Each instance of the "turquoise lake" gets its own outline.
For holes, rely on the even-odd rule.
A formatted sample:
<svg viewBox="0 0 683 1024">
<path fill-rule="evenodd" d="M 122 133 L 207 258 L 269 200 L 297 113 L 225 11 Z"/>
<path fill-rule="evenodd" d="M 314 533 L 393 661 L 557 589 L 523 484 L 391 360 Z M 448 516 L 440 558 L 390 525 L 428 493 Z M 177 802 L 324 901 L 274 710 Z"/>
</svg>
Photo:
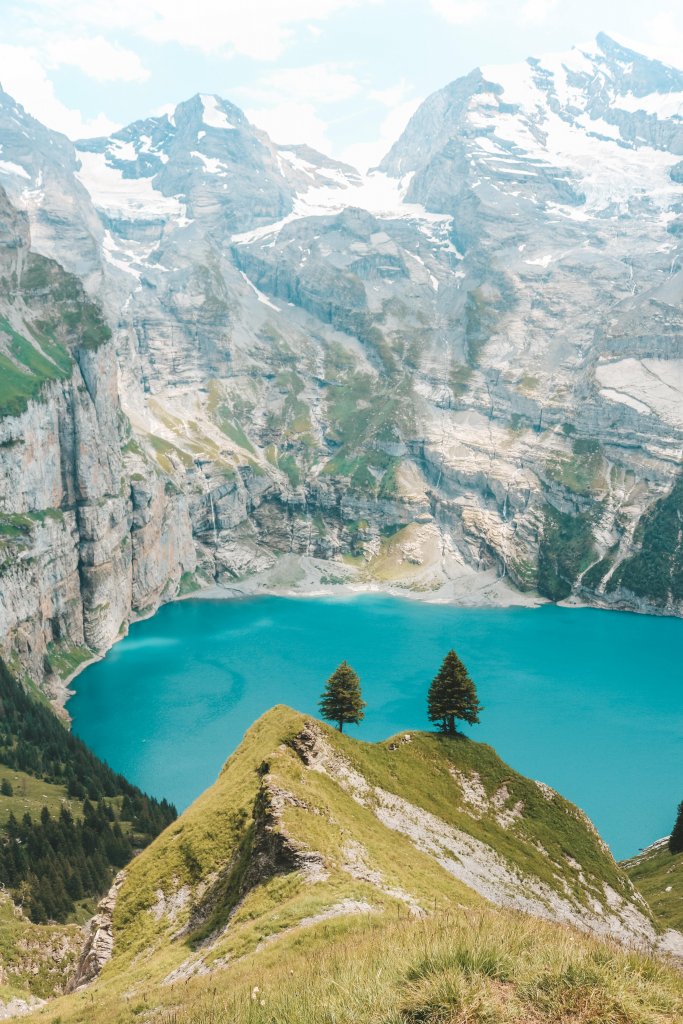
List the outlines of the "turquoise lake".
<svg viewBox="0 0 683 1024">
<path fill-rule="evenodd" d="M 212 781 L 253 720 L 277 702 L 314 714 L 324 681 L 345 657 L 360 674 L 367 706 L 365 722 L 347 731 L 365 740 L 381 740 L 398 731 L 428 728 L 425 709 L 426 690 L 448 648 L 454 647 L 469 668 L 485 708 L 480 725 L 467 731 L 473 738 L 490 744 L 517 770 L 552 786 L 587 811 L 618 859 L 629 855 L 670 831 L 683 790 L 683 620 L 595 610 L 554 608 L 465 609 L 372 595 L 340 599 L 257 598 L 228 601 L 189 600 L 163 607 L 153 619 L 133 625 L 129 636 L 75 680 L 76 694 L 68 704 L 76 733 L 115 768 L 151 794 L 169 798 L 182 810 Z"/>
</svg>

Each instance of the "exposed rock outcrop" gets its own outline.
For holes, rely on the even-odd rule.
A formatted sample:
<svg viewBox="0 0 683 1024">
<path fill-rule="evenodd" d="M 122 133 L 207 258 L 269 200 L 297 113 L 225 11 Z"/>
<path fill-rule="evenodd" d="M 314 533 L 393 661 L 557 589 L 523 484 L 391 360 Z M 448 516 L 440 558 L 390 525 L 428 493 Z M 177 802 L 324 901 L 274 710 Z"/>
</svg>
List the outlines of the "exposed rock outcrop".
<svg viewBox="0 0 683 1024">
<path fill-rule="evenodd" d="M 83 947 L 73 974 L 67 985 L 67 992 L 72 992 L 87 985 L 97 977 L 106 963 L 111 959 L 114 947 L 113 916 L 118 893 L 125 880 L 125 871 L 121 871 L 116 877 L 108 893 L 98 904 L 97 913 L 88 921 Z"/>
</svg>

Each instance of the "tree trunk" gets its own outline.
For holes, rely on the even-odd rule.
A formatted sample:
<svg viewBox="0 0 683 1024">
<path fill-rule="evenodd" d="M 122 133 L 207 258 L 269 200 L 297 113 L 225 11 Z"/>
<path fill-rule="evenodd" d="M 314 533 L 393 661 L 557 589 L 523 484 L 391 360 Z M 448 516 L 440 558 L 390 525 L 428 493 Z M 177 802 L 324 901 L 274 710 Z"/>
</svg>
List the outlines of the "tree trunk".
<svg viewBox="0 0 683 1024">
<path fill-rule="evenodd" d="M 340 733 L 343 733 L 343 721 L 339 721 L 338 726 Z"/>
</svg>

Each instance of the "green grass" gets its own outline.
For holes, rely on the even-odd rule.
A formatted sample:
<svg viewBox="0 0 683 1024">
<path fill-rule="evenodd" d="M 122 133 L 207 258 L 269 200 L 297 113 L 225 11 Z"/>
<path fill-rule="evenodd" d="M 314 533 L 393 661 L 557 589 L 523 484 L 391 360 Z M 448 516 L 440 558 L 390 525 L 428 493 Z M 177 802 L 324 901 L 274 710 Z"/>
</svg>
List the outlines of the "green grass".
<svg viewBox="0 0 683 1024">
<path fill-rule="evenodd" d="M 683 981 L 674 969 L 642 955 L 628 953 L 567 930 L 514 914 L 462 909 L 437 914 L 422 922 L 403 917 L 389 921 L 371 917 L 331 921 L 301 934 L 294 933 L 260 953 L 229 965 L 219 973 L 160 988 L 133 988 L 129 999 L 118 1001 L 100 988 L 60 1001 L 36 1016 L 56 1024 L 97 1020 L 97 1024 L 126 1024 L 139 1019 L 165 1024 L 677 1024 L 683 1012 Z M 97 1017 L 92 1016 L 94 994 Z"/>
<path fill-rule="evenodd" d="M 193 459 L 191 455 L 173 444 L 158 436 L 153 434 L 147 434 L 147 439 L 153 451 L 160 468 L 165 472 L 170 474 L 174 472 L 174 466 L 168 455 L 172 453 L 178 458 L 183 466 L 190 468 L 193 464 Z"/>
<path fill-rule="evenodd" d="M 33 925 L 15 908 L 9 898 L 0 891 L 0 963 L 3 969 L 0 979 L 0 1003 L 13 997 L 25 998 L 30 995 L 46 998 L 62 990 L 77 958 L 82 933 L 80 925 Z"/>
<path fill-rule="evenodd" d="M 20 820 L 26 812 L 35 819 L 39 818 L 42 808 L 46 806 L 53 816 L 58 816 L 64 802 L 75 817 L 81 813 L 82 801 L 68 800 L 66 786 L 55 785 L 4 765 L 0 762 L 0 781 L 7 779 L 13 787 L 13 796 L 0 796 L 0 827 L 4 827 L 11 812 Z"/>
<path fill-rule="evenodd" d="M 67 679 L 85 662 L 93 658 L 93 653 L 87 646 L 50 644 L 48 648 L 48 659 L 52 670 L 63 679 Z"/>
<path fill-rule="evenodd" d="M 604 459 L 599 443 L 591 440 L 579 439 L 574 439 L 572 443 L 573 451 L 571 456 L 554 458 L 547 463 L 546 472 L 551 479 L 559 483 L 575 494 L 582 495 L 591 494 L 605 485 L 603 469 Z"/>
<path fill-rule="evenodd" d="M 683 854 L 671 854 L 666 845 L 653 849 L 649 849 L 639 856 L 624 863 L 623 867 L 626 869 L 633 883 L 646 899 L 657 919 L 662 926 L 683 931 Z"/>
<path fill-rule="evenodd" d="M 366 744 L 340 737 L 336 741 L 368 780 L 415 803 L 454 827 L 460 828 L 494 848 L 524 875 L 538 877 L 559 892 L 566 885 L 580 902 L 586 904 L 589 888 L 593 889 L 593 897 L 604 903 L 601 885 L 605 880 L 616 890 L 628 895 L 623 876 L 610 855 L 598 841 L 580 811 L 558 794 L 550 802 L 534 782 L 517 773 L 502 761 L 491 747 L 460 737 L 452 738 L 430 733 L 415 733 L 411 743 L 400 747 L 400 755 L 390 749 L 390 743 Z M 460 798 L 451 775 L 452 768 L 468 777 L 476 776 L 489 799 L 505 785 L 509 794 L 504 806 L 510 807 L 521 801 L 524 807 L 523 815 L 513 827 L 505 828 L 498 823 L 492 810 L 473 818 L 471 806 Z M 576 871 L 569 867 L 568 856 L 581 863 L 588 886 L 579 885 Z M 539 853 L 539 844 L 547 854 Z"/>
<path fill-rule="evenodd" d="M 199 591 L 201 587 L 196 577 L 195 573 L 189 571 L 182 574 L 179 584 L 178 591 L 178 596 L 185 596 Z"/>
<path fill-rule="evenodd" d="M 444 868 L 433 854 L 387 826 L 374 809 L 373 788 L 360 803 L 327 772 L 310 770 L 299 752 L 309 718 L 279 706 L 257 721 L 225 765 L 216 783 L 130 865 L 114 914 L 115 954 L 92 989 L 51 1003 L 34 1019 L 71 1024 L 90 1022 L 96 1005 L 98 1024 L 124 1024 L 141 1019 L 167 1024 L 572 1024 L 674 1024 L 683 1015 L 683 978 L 665 964 L 521 914 L 495 908 Z M 333 752 L 373 786 L 394 794 L 491 846 L 522 876 L 540 879 L 560 894 L 572 893 L 577 902 L 603 898 L 604 882 L 627 896 L 628 882 L 579 811 L 559 796 L 550 797 L 502 762 L 491 748 L 462 738 L 416 733 L 409 742 L 361 743 L 318 723 L 315 727 Z M 503 805 L 523 804 L 522 814 L 507 829 L 495 819 L 502 786 L 508 790 Z M 478 784 L 485 796 L 485 807 L 474 812 L 457 780 L 459 774 Z M 325 917 L 324 913 L 350 899 L 368 907 L 370 912 Z M 168 982 L 171 973 L 192 964 L 214 973 Z M 300 864 L 304 855 L 317 866 L 317 876 L 308 878 Z M 587 882 L 580 884 L 566 857 L 579 861 Z M 423 918 L 413 916 L 410 906 L 422 908 Z"/>
<path fill-rule="evenodd" d="M 14 330 L 6 318 L 0 316 L 0 331 L 8 340 L 9 355 L 0 354 L 0 415 L 18 415 L 26 409 L 29 400 L 38 398 L 45 383 L 51 381 L 68 379 L 71 372 L 71 359 L 62 347 L 45 343 L 41 349 Z"/>
</svg>

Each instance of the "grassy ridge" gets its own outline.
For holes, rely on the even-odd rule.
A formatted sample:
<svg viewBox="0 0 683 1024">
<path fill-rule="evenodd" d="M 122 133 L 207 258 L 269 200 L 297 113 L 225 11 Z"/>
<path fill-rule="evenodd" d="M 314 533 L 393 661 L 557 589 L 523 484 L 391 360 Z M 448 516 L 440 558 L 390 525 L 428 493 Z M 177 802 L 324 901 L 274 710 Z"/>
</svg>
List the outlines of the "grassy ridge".
<svg viewBox="0 0 683 1024">
<path fill-rule="evenodd" d="M 659 921 L 664 926 L 683 931 L 683 853 L 671 854 L 666 843 L 662 842 L 646 850 L 638 856 L 627 861 L 623 865 L 637 889 L 641 892 Z"/>
<path fill-rule="evenodd" d="M 379 744 L 362 744 L 316 722 L 312 727 L 337 767 L 307 760 L 304 751 L 311 720 L 280 706 L 256 721 L 211 788 L 128 866 L 114 913 L 114 955 L 91 990 L 58 1000 L 35 1017 L 63 1024 L 124 1024 L 141 1019 L 167 1024 L 413 1024 L 551 1024 L 675 1024 L 683 1014 L 683 980 L 664 963 L 517 912 L 495 908 L 446 869 L 438 857 L 386 823 L 373 803 L 374 786 L 390 792 L 500 851 L 522 877 L 533 877 L 580 902 L 574 868 L 565 863 L 565 850 L 582 862 L 586 898 L 597 899 L 598 881 L 629 892 L 629 884 L 580 811 L 509 769 L 490 748 L 469 741 L 418 734 Z M 344 783 L 350 771 L 369 787 L 360 801 Z M 516 817 L 500 817 L 516 807 Z"/>
</svg>

